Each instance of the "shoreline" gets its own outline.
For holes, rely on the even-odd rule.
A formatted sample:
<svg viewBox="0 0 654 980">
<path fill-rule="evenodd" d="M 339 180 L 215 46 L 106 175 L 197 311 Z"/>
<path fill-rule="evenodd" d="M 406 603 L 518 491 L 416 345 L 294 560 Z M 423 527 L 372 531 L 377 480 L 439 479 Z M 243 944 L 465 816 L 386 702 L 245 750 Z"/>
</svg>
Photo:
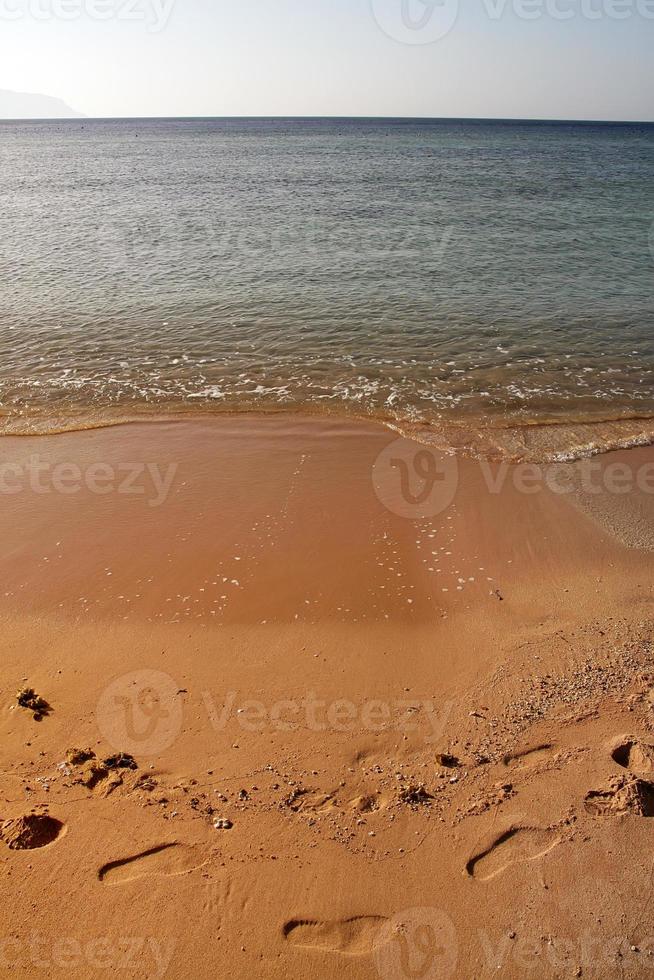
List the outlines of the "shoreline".
<svg viewBox="0 0 654 980">
<path fill-rule="evenodd" d="M 178 407 L 170 411 L 154 410 L 104 418 L 70 417 L 44 423 L 31 418 L 14 423 L 9 415 L 0 418 L 0 439 L 11 437 L 35 438 L 99 430 L 121 426 L 220 422 L 225 419 L 285 419 L 291 427 L 294 421 L 305 419 L 377 426 L 441 452 L 466 456 L 473 459 L 521 463 L 530 462 L 543 464 L 574 461 L 606 453 L 654 444 L 654 416 L 645 413 L 626 416 L 575 419 L 553 418 L 523 420 L 509 416 L 479 418 L 462 415 L 455 419 L 415 420 L 353 412 L 344 406 L 339 410 L 282 405 L 275 407 L 224 407 L 211 411 L 201 408 L 183 411 Z"/>
<path fill-rule="evenodd" d="M 124 961 L 127 936 L 136 975 L 345 976 L 352 980 L 403 980 L 407 961 L 451 977 L 598 976 L 648 968 L 654 947 L 641 911 L 652 872 L 648 814 L 654 813 L 654 701 L 651 540 L 654 506 L 654 447 L 639 448 L 545 469 L 479 461 L 430 450 L 370 422 L 250 417 L 123 426 L 1 442 L 25 483 L 2 499 L 4 661 L 0 691 L 0 867 L 5 890 L 3 965 L 21 977 L 38 974 L 35 956 L 53 975 L 96 976 Z M 18 689 L 32 687 L 52 708 L 38 721 L 15 701 Z M 431 939 L 419 963 L 401 941 L 423 926 Z M 124 752 L 137 768 L 108 763 Z"/>
<path fill-rule="evenodd" d="M 32 438 L 4 437 L 5 459 L 0 487 L 6 505 L 3 531 L 7 552 L 19 557 L 5 575 L 5 599 L 33 593 L 33 601 L 54 603 L 50 611 L 62 608 L 73 590 L 86 615 L 95 605 L 113 615 L 141 608 L 160 618 L 172 611 L 186 619 L 190 600 L 175 584 L 175 578 L 195 585 L 194 601 L 202 615 L 222 622 L 224 613 L 256 624 L 278 613 L 303 620 L 314 613 L 346 619 L 352 612 L 349 596 L 358 597 L 360 619 L 436 617 L 456 599 L 472 602 L 520 575 L 537 576 L 531 535 L 555 534 L 551 559 L 582 577 L 592 556 L 605 563 L 613 543 L 633 545 L 640 535 L 643 554 L 654 546 L 646 527 L 654 511 L 654 450 L 648 447 L 606 453 L 591 460 L 542 465 L 477 460 L 447 454 L 403 438 L 374 423 L 307 416 L 248 416 L 181 422 L 136 424 Z M 288 584 L 282 595 L 277 588 L 278 563 L 283 557 Z M 586 561 L 580 565 L 563 541 L 576 541 Z M 319 570 L 306 549 L 307 536 L 322 556 Z M 46 548 L 42 529 L 50 524 L 59 528 Z M 163 583 L 158 591 L 148 568 L 155 563 Z M 71 551 L 71 541 L 88 543 L 81 558 Z M 359 566 L 354 571 L 341 566 L 344 552 Z M 143 555 L 133 555 L 130 544 L 140 539 Z"/>
</svg>

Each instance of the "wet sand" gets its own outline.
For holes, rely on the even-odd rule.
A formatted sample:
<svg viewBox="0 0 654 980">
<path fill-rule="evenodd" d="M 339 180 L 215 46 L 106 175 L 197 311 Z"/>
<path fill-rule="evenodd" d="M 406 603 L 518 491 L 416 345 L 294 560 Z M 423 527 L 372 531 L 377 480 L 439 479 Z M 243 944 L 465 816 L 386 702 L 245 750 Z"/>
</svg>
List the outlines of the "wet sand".
<svg viewBox="0 0 654 980">
<path fill-rule="evenodd" d="M 2 440 L 2 615 L 4 648 L 1 694 L 0 865 L 3 887 L 0 969 L 11 975 L 101 976 L 123 968 L 133 976 L 486 977 L 640 975 L 654 964 L 654 940 L 647 917 L 654 840 L 647 815 L 654 813 L 651 633 L 653 449 L 634 449 L 541 471 L 438 454 L 371 424 L 245 416 L 202 422 L 130 425 L 89 432 Z M 53 708 L 39 721 L 16 703 L 16 692 L 31 687 Z M 105 762 L 119 752 L 131 755 L 137 768 L 124 768 Z"/>
</svg>

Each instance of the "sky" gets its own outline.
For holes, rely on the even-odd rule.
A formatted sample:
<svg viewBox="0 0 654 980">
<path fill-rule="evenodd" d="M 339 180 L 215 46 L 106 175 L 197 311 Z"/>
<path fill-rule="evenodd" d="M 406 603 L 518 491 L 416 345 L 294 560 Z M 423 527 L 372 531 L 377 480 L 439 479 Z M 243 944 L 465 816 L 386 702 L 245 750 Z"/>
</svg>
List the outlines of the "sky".
<svg viewBox="0 0 654 980">
<path fill-rule="evenodd" d="M 0 0 L 0 88 L 56 96 L 87 116 L 308 115 L 551 118 L 654 120 L 654 0 Z"/>
</svg>

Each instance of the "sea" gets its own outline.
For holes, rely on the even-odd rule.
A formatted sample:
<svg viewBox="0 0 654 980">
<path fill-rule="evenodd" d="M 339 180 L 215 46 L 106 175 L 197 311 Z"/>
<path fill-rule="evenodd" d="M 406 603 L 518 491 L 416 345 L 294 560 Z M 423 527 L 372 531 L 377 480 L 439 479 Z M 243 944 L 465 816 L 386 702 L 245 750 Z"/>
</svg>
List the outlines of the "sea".
<svg viewBox="0 0 654 980">
<path fill-rule="evenodd" d="M 654 124 L 405 119 L 226 119 L 93 120 L 0 122 L 0 433 L 47 433 L 127 422 L 246 412 L 316 414 L 370 419 L 425 442 L 478 455 L 563 459 L 654 440 Z"/>
</svg>

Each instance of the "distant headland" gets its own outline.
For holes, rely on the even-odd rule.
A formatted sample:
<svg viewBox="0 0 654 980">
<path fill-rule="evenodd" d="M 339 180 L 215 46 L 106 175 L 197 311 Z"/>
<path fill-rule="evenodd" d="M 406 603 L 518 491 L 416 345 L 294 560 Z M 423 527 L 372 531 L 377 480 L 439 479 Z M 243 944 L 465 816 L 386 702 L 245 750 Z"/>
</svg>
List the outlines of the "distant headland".
<svg viewBox="0 0 654 980">
<path fill-rule="evenodd" d="M 68 106 L 63 100 L 42 94 L 23 93 L 0 89 L 0 119 L 54 119 L 83 118 L 83 114 Z"/>
</svg>

